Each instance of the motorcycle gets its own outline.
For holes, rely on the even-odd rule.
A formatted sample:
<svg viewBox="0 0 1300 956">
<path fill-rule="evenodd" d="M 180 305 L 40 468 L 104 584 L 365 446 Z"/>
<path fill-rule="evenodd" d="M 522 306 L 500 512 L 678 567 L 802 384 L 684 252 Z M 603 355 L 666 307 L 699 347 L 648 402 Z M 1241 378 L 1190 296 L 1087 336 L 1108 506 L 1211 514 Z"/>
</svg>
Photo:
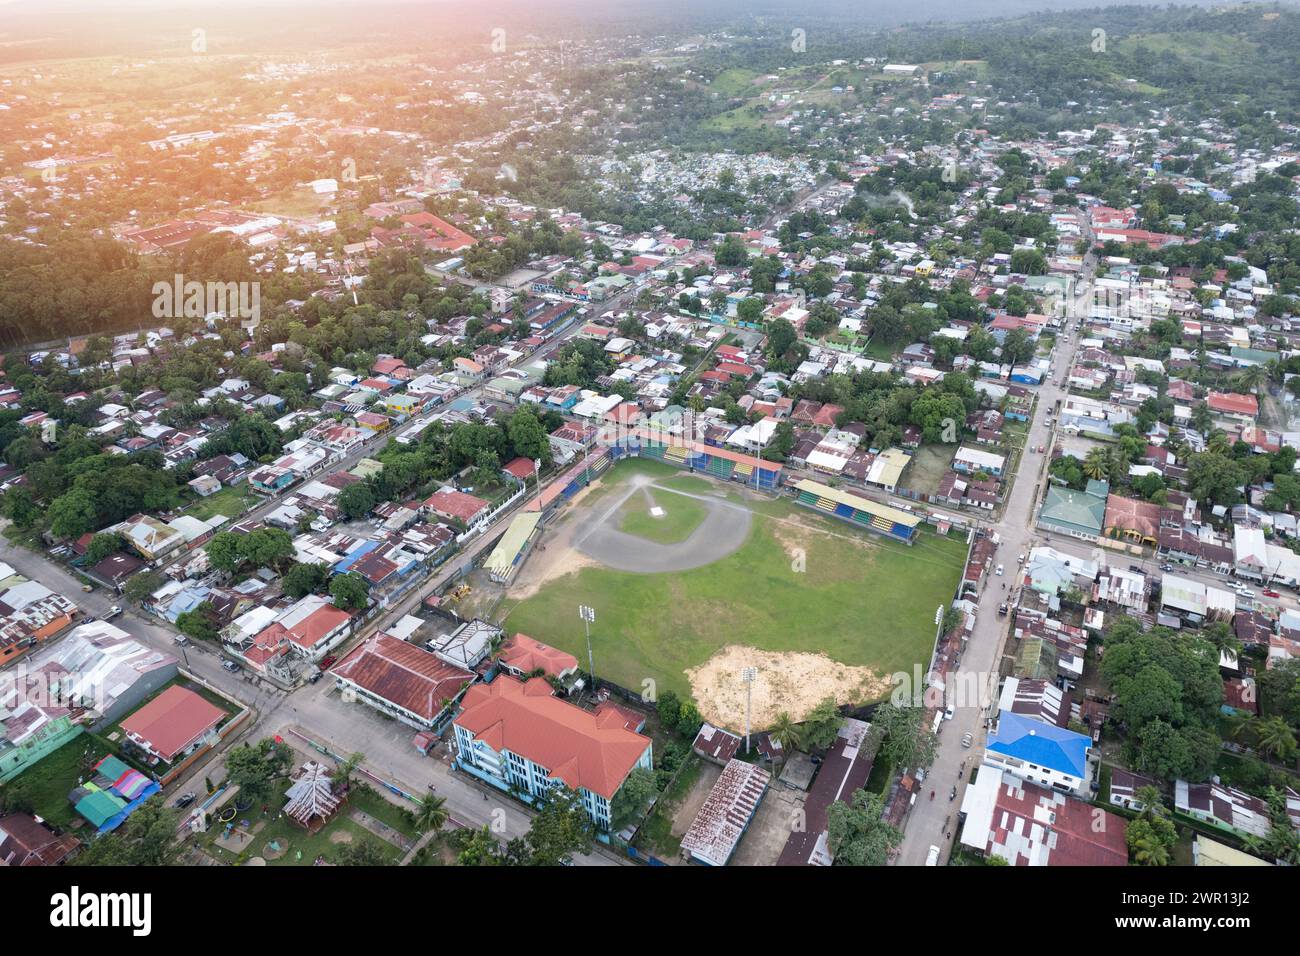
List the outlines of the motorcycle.
<svg viewBox="0 0 1300 956">
<path fill-rule="evenodd" d="M 954 800 L 957 794 L 957 788 L 954 786 L 951 790 L 949 798 L 950 802 Z"/>
</svg>

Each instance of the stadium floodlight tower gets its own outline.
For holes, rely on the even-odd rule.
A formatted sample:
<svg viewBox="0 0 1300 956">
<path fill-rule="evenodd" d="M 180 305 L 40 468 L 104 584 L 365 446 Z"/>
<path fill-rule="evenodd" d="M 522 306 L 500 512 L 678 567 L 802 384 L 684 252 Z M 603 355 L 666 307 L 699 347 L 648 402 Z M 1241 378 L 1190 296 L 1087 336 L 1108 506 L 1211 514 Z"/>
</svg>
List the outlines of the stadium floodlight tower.
<svg viewBox="0 0 1300 956">
<path fill-rule="evenodd" d="M 580 617 L 584 623 L 584 627 L 589 658 L 589 674 L 591 678 L 594 694 L 595 686 L 594 661 L 592 653 L 592 648 L 590 638 L 590 624 L 595 622 L 595 613 L 593 608 L 585 605 L 580 605 L 578 610 Z"/>
<path fill-rule="evenodd" d="M 745 739 L 746 753 L 750 752 L 751 709 L 752 699 L 752 687 L 757 675 L 757 669 L 751 666 L 743 668 L 741 672 L 741 679 L 745 683 L 747 691 L 746 710 Z"/>
</svg>

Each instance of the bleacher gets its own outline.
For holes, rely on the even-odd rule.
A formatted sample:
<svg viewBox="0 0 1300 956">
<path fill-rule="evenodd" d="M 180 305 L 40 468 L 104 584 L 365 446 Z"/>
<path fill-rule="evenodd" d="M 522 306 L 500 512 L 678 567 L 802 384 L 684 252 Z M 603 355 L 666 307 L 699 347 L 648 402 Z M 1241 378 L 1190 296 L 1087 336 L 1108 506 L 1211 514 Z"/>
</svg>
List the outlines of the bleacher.
<svg viewBox="0 0 1300 956">
<path fill-rule="evenodd" d="M 665 444 L 662 434 L 646 435 L 635 433 L 620 439 L 618 454 L 633 454 L 658 460 L 720 478 L 739 481 L 760 488 L 775 490 L 781 483 L 782 467 L 779 463 L 766 461 L 741 453 L 691 440 L 671 439 Z"/>
<path fill-rule="evenodd" d="M 796 503 L 841 519 L 894 539 L 910 544 L 915 538 L 921 519 L 914 515 L 804 478 L 796 484 Z"/>
</svg>

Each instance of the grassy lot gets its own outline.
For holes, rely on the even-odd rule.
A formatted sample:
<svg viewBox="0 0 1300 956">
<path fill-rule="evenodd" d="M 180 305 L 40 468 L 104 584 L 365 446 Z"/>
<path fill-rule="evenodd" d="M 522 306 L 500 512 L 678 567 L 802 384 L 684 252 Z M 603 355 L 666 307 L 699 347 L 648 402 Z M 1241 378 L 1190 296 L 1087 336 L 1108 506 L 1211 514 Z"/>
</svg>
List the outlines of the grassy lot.
<svg viewBox="0 0 1300 956">
<path fill-rule="evenodd" d="M 274 215 L 292 217 L 308 217 L 315 216 L 330 203 L 332 197 L 316 195 L 309 187 L 290 190 L 274 197 L 253 204 L 253 208 L 257 211 Z"/>
<path fill-rule="evenodd" d="M 672 860 L 681 853 L 681 839 L 672 834 L 673 819 L 679 806 L 694 786 L 703 768 L 703 760 L 692 752 L 672 784 L 655 805 L 655 809 L 637 834 L 636 845 L 649 851 L 662 860 Z"/>
<path fill-rule="evenodd" d="M 723 97 L 744 96 L 754 95 L 758 90 L 753 81 L 758 74 L 751 70 L 740 68 L 729 68 L 722 72 L 710 82 L 709 89 Z"/>
<path fill-rule="evenodd" d="M 84 732 L 44 758 L 3 787 L 23 795 L 30 803 L 35 813 L 59 828 L 67 829 L 73 822 L 82 820 L 67 797 L 80 779 L 88 776 L 92 766 L 111 751 L 107 744 L 97 737 Z"/>
<path fill-rule="evenodd" d="M 595 607 L 598 621 L 591 634 L 598 674 L 634 689 L 647 677 L 658 679 L 660 687 L 691 697 L 685 670 L 702 664 L 724 645 L 740 643 L 771 651 L 820 651 L 845 664 L 872 667 L 883 673 L 906 670 L 928 658 L 934 636 L 934 608 L 952 598 L 966 553 L 963 541 L 926 533 L 910 548 L 779 500 L 754 505 L 755 516 L 749 538 L 739 550 L 714 564 L 684 572 L 640 574 L 589 566 L 550 583 L 509 611 L 505 626 L 586 658 L 583 630 L 569 624 L 579 604 Z M 796 548 L 806 554 L 803 574 L 793 570 Z"/>
<path fill-rule="evenodd" d="M 766 121 L 766 115 L 760 107 L 746 105 L 724 112 L 710 118 L 700 125 L 702 129 L 723 132 L 735 132 L 741 130 L 762 128 Z"/>
<path fill-rule="evenodd" d="M 364 785 L 353 790 L 348 802 L 349 808 L 361 810 L 412 840 L 418 839 L 418 835 L 412 827 L 402 807 L 389 800 L 377 791 Z"/>
<path fill-rule="evenodd" d="M 863 354 L 867 357 L 884 362 L 892 361 L 898 349 L 896 346 L 881 339 L 873 339 L 867 345 Z"/>
<path fill-rule="evenodd" d="M 183 513 L 203 522 L 214 516 L 220 514 L 232 519 L 242 514 L 258 499 L 255 495 L 245 493 L 245 489 L 241 487 L 227 486 L 205 498 L 201 498 L 185 509 Z"/>
<path fill-rule="evenodd" d="M 935 494 L 944 475 L 949 469 L 954 454 L 959 446 L 955 444 L 923 444 L 912 452 L 913 457 L 904 474 L 902 485 L 907 489 L 925 494 Z"/>
<path fill-rule="evenodd" d="M 646 490 L 656 506 L 664 511 L 663 517 L 656 517 L 651 514 L 644 494 L 633 494 L 621 507 L 619 513 L 619 530 L 659 544 L 675 544 L 687 539 L 704 520 L 708 512 L 708 505 L 694 498 L 661 489 L 650 488 Z"/>
</svg>

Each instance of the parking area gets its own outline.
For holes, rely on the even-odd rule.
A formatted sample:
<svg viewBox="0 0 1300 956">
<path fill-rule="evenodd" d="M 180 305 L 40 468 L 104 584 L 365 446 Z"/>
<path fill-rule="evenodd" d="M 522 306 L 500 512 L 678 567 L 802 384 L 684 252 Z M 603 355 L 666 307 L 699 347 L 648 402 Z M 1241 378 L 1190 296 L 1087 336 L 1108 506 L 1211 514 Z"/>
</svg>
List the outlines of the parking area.
<svg viewBox="0 0 1300 956">
<path fill-rule="evenodd" d="M 730 866 L 774 866 L 793 831 L 804 824 L 803 808 L 806 794 L 779 784 L 770 786 L 733 856 Z"/>
</svg>

